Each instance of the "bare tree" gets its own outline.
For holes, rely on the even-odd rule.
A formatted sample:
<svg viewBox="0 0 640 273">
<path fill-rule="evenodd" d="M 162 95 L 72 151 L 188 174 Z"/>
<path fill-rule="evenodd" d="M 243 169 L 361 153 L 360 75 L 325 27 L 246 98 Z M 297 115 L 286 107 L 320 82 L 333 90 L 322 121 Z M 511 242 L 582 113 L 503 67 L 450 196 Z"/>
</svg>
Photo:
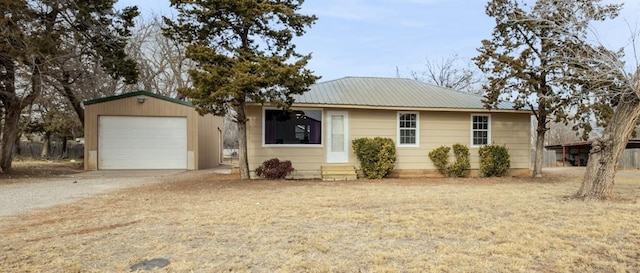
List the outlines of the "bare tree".
<svg viewBox="0 0 640 273">
<path fill-rule="evenodd" d="M 568 86 L 575 86 L 571 91 L 572 96 L 567 96 L 567 105 L 577 114 L 567 118 L 583 122 L 591 115 L 598 117 L 598 125 L 603 127 L 603 135 L 593 140 L 586 172 L 581 186 L 576 195 L 579 198 L 588 200 L 595 199 L 599 200 L 611 198 L 617 166 L 629 140 L 635 129 L 640 118 L 640 65 L 637 61 L 631 67 L 627 66 L 623 60 L 624 54 L 623 50 L 611 51 L 601 46 L 594 46 L 577 51 L 570 47 L 563 54 L 568 76 L 564 79 Z M 638 32 L 632 37 L 633 52 L 636 52 Z"/>
<path fill-rule="evenodd" d="M 579 125 L 566 120 L 564 121 L 550 121 L 547 126 L 548 130 L 545 137 L 544 145 L 554 145 L 579 142 L 583 140 L 579 134 L 580 130 L 575 128 Z M 536 132 L 537 130 L 536 119 L 533 115 L 531 118 L 531 125 L 530 129 L 531 133 L 530 140 L 530 147 L 534 151 L 537 143 L 537 137 Z"/>
<path fill-rule="evenodd" d="M 446 58 L 435 61 L 427 57 L 425 61 L 425 71 L 411 71 L 411 75 L 413 79 L 434 84 L 440 86 L 462 91 L 473 93 L 481 93 L 481 89 L 477 86 L 481 81 L 474 69 L 472 67 L 470 62 L 463 65 L 458 64 L 463 60 L 456 54 L 452 54 Z"/>
<path fill-rule="evenodd" d="M 578 142 L 583 139 L 579 135 L 575 128 L 575 124 L 566 123 L 562 122 L 549 122 L 549 129 L 546 136 L 546 145 L 554 145 L 561 144 Z"/>
<path fill-rule="evenodd" d="M 228 114 L 224 116 L 224 138 L 223 136 L 224 147 L 234 149 L 238 148 L 238 128 L 237 124 L 233 121 L 233 116 L 232 114 Z"/>
<path fill-rule="evenodd" d="M 598 42 L 590 42 L 589 22 L 593 20 L 603 20 L 616 17 L 623 5 L 599 5 L 600 0 L 570 0 L 564 1 L 538 0 L 534 6 L 533 13 L 524 12 L 517 4 L 507 0 L 493 0 L 490 4 L 492 11 L 500 15 L 508 25 L 517 27 L 502 28 L 493 36 L 502 38 L 514 35 L 524 38 L 522 42 L 540 45 L 540 47 L 528 47 L 518 52 L 515 57 L 510 54 L 495 54 L 497 49 L 507 49 L 506 53 L 514 52 L 513 47 L 498 47 L 488 41 L 483 42 L 484 55 L 478 58 L 480 62 L 498 55 L 498 62 L 494 62 L 493 71 L 503 71 L 504 75 L 524 80 L 527 85 L 521 85 L 521 90 L 515 90 L 519 95 L 528 98 L 535 91 L 538 110 L 545 109 L 544 116 L 538 111 L 538 131 L 543 137 L 551 114 L 558 120 L 575 122 L 586 137 L 595 127 L 603 127 L 602 135 L 593 139 L 588 163 L 581 187 L 576 194 L 577 198 L 588 200 L 598 200 L 607 199 L 612 196 L 616 169 L 626 145 L 640 118 L 640 63 L 636 62 L 628 67 L 624 60 L 624 49 L 613 51 L 606 48 Z M 533 67 L 544 65 L 544 70 L 533 69 L 529 62 L 520 61 L 520 57 L 531 55 L 541 57 Z M 639 32 L 632 36 L 630 43 L 637 61 L 637 39 Z M 510 78 L 493 78 L 491 83 L 502 83 Z M 518 45 L 513 41 L 507 40 L 509 45 Z M 536 144 L 540 144 L 540 134 Z M 594 128 L 592 121 L 596 118 Z M 509 66 L 509 70 L 502 68 Z"/>
<path fill-rule="evenodd" d="M 154 15 L 150 20 L 140 19 L 138 23 L 138 27 L 133 31 L 128 43 L 127 51 L 128 55 L 135 59 L 137 63 L 139 74 L 139 79 L 137 84 L 123 86 L 123 91 L 127 92 L 143 90 L 175 98 L 179 97 L 178 89 L 192 87 L 188 74 L 188 70 L 195 68 L 195 64 L 190 59 L 186 58 L 186 48 L 182 44 L 163 35 L 162 30 L 163 25 L 162 20 L 159 16 Z"/>
<path fill-rule="evenodd" d="M 478 50 L 481 54 L 473 59 L 482 71 L 490 75 L 485 88 L 485 106 L 489 108 L 495 107 L 500 101 L 512 101 L 516 108 L 529 108 L 537 119 L 536 136 L 536 154 L 533 175 L 537 177 L 542 176 L 542 164 L 545 136 L 552 115 L 562 119 L 567 115 L 563 104 L 571 94 L 563 94 L 563 90 L 574 90 L 579 83 L 563 81 L 566 71 L 564 60 L 564 52 L 569 47 L 578 50 L 589 46 L 583 39 L 588 35 L 588 27 L 592 21 L 601 21 L 616 17 L 621 5 L 600 5 L 598 0 L 569 0 L 565 1 L 547 0 L 539 0 L 533 5 L 525 1 L 511 0 L 492 0 L 487 4 L 486 13 L 494 18 L 496 23 L 491 39 L 482 41 L 482 45 Z"/>
<path fill-rule="evenodd" d="M 74 138 L 81 134 L 83 129 L 81 124 L 74 115 L 76 114 L 65 97 L 54 90 L 54 88 L 49 88 L 43 92 L 41 97 L 37 99 L 31 108 L 31 112 L 25 119 L 26 126 L 24 132 L 28 134 L 41 136 L 43 143 L 43 148 L 41 154 L 41 158 L 49 158 L 50 146 L 51 139 L 59 139 L 63 144 L 63 158 L 67 153 L 66 140 L 70 138 Z"/>
</svg>

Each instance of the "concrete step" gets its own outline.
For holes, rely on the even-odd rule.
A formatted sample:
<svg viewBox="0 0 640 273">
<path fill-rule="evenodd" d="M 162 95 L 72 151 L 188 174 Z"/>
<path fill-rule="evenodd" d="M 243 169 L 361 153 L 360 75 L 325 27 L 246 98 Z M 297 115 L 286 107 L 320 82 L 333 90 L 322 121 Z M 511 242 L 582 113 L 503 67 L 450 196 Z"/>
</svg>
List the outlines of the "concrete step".
<svg viewBox="0 0 640 273">
<path fill-rule="evenodd" d="M 325 164 L 320 167 L 324 170 L 353 170 L 355 169 L 354 165 L 348 164 Z"/>
<path fill-rule="evenodd" d="M 321 166 L 321 175 L 323 180 L 357 180 L 357 175 L 356 170 L 354 166 L 349 164 L 326 164 Z"/>
<path fill-rule="evenodd" d="M 322 180 L 327 181 L 335 181 L 354 180 L 358 180 L 357 175 L 323 175 L 322 178 Z"/>
</svg>

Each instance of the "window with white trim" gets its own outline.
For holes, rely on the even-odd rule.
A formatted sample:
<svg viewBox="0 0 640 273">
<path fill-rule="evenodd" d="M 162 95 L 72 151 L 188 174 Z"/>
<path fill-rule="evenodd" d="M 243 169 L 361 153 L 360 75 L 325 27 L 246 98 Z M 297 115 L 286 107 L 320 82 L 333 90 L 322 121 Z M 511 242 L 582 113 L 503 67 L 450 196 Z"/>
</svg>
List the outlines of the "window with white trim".
<svg viewBox="0 0 640 273">
<path fill-rule="evenodd" d="M 478 146 L 487 145 L 491 143 L 490 124 L 490 115 L 472 115 L 472 126 L 471 135 L 472 139 L 471 146 Z"/>
<path fill-rule="evenodd" d="M 419 146 L 419 130 L 418 126 L 419 122 L 419 117 L 418 113 L 414 112 L 398 112 L 398 146 L 411 146 L 415 147 Z"/>
</svg>

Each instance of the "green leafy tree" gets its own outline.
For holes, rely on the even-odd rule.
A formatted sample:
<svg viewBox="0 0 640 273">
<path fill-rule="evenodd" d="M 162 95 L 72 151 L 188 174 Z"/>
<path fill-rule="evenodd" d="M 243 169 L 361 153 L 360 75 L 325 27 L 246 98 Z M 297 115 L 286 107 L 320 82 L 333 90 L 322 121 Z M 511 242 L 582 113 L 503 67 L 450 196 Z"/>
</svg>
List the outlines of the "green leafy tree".
<svg viewBox="0 0 640 273">
<path fill-rule="evenodd" d="M 132 20 L 138 13 L 136 8 L 126 8 L 119 14 L 112 9 L 115 1 L 107 0 L 86 1 L 82 0 L 59 1 L 55 0 L 0 0 L 0 12 L 4 13 L 0 21 L 0 100 L 4 109 L 4 123 L 0 145 L 0 168 L 4 172 L 10 172 L 16 142 L 19 135 L 19 124 L 21 112 L 43 93 L 48 78 L 56 79 L 63 87 L 72 83 L 68 73 L 75 66 L 67 64 L 66 60 L 74 59 L 83 62 L 90 60 L 100 63 L 101 68 L 115 78 L 122 78 L 133 83 L 138 75 L 135 65 L 124 53 L 125 40 L 123 36 L 128 35 L 128 29 L 133 25 Z M 75 109 L 82 109 L 79 100 L 73 101 L 64 93 Z"/>
<path fill-rule="evenodd" d="M 233 113 L 233 119 L 238 125 L 239 155 L 239 166 L 242 179 L 249 179 L 249 171 L 247 155 L 246 102 L 269 103 L 277 107 L 288 108 L 293 102 L 292 95 L 304 93 L 318 78 L 305 68 L 311 55 L 303 55 L 295 51 L 295 46 L 292 42 L 293 38 L 304 34 L 306 28 L 311 26 L 317 18 L 313 16 L 303 15 L 298 12 L 304 0 L 171 0 L 171 6 L 179 12 L 175 21 L 165 17 L 165 34 L 173 39 L 185 44 L 187 57 L 196 63 L 197 68 L 188 71 L 193 84 L 193 88 L 183 88 L 178 91 L 195 105 L 200 114 L 211 113 L 217 115 L 225 115 L 228 111 Z"/>
<path fill-rule="evenodd" d="M 572 96 L 571 91 L 577 88 L 577 84 L 565 81 L 567 68 L 563 60 L 569 46 L 574 52 L 590 46 L 585 41 L 575 37 L 587 37 L 590 22 L 604 20 L 616 17 L 621 5 L 600 5 L 598 0 L 569 0 L 565 1 L 547 0 L 538 0 L 532 5 L 526 1 L 510 0 L 491 0 L 486 7 L 486 14 L 495 19 L 495 25 L 491 39 L 481 41 L 482 45 L 478 50 L 480 55 L 474 58 L 476 64 L 481 70 L 489 75 L 488 82 L 484 87 L 486 92 L 484 102 L 489 109 L 497 106 L 502 101 L 512 101 L 518 109 L 527 108 L 531 110 L 537 120 L 536 131 L 536 155 L 534 167 L 534 176 L 541 177 L 545 134 L 552 116 L 562 119 L 567 116 L 565 109 L 566 98 Z"/>
</svg>

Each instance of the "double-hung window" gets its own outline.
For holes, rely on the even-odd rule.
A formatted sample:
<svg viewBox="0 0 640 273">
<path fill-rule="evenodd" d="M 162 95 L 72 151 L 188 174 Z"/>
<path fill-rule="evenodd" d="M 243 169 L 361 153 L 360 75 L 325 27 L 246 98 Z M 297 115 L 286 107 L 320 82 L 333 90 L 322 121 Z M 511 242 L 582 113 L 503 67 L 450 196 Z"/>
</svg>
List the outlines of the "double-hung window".
<svg viewBox="0 0 640 273">
<path fill-rule="evenodd" d="M 280 109 L 264 109 L 264 133 L 263 144 L 266 145 L 315 145 L 317 146 L 322 144 L 322 110 L 301 110 L 296 109 L 289 111 L 284 111 Z"/>
<path fill-rule="evenodd" d="M 398 123 L 398 146 L 417 147 L 419 146 L 419 114 L 416 112 L 399 112 L 397 121 Z"/>
<path fill-rule="evenodd" d="M 478 146 L 487 145 L 491 143 L 490 123 L 490 115 L 472 115 L 472 128 L 471 133 L 472 141 L 471 146 Z"/>
</svg>

